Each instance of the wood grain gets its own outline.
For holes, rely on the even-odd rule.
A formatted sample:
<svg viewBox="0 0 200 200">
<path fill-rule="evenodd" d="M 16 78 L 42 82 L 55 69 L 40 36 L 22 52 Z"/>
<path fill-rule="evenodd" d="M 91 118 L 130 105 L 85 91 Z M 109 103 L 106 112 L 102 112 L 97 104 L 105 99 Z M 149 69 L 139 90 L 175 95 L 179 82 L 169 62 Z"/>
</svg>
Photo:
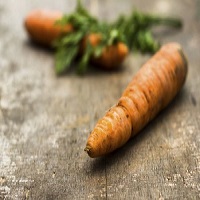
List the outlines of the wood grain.
<svg viewBox="0 0 200 200">
<path fill-rule="evenodd" d="M 23 28 L 23 19 L 30 10 L 40 7 L 70 12 L 75 7 L 75 1 L 66 0 L 59 1 L 47 0 L 26 1 L 18 0 L 17 2 L 11 1 L 0 1 L 0 136 L 0 199 L 112 199 L 200 199 L 200 94 L 199 90 L 200 80 L 199 34 L 200 28 L 198 1 L 161 1 L 157 0 L 127 1 L 102 0 L 94 6 L 88 5 L 90 1 L 83 1 L 88 8 L 98 10 L 97 16 L 102 19 L 112 20 L 120 13 L 127 13 L 131 11 L 132 6 L 145 11 L 178 16 L 184 20 L 184 28 L 180 31 L 167 31 L 163 29 L 155 30 L 155 34 L 163 42 L 175 41 L 180 43 L 188 56 L 189 64 L 189 76 L 183 89 L 172 103 L 150 124 L 146 128 L 123 147 L 108 156 L 98 159 L 90 159 L 83 150 L 89 133 L 93 128 L 96 122 L 117 100 L 132 77 L 143 63 L 148 59 L 150 55 L 131 54 L 124 64 L 123 69 L 115 72 L 105 73 L 101 71 L 91 70 L 87 75 L 80 77 L 72 72 L 65 76 L 57 78 L 55 74 L 53 52 L 38 47 L 28 42 L 27 36 Z"/>
</svg>

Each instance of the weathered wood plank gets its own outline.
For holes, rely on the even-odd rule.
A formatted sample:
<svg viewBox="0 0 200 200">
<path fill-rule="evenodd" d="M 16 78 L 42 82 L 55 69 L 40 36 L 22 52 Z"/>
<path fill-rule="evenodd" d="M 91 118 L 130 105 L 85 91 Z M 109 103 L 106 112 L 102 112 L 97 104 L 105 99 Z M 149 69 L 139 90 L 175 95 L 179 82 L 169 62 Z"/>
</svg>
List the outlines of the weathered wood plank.
<svg viewBox="0 0 200 200">
<path fill-rule="evenodd" d="M 163 30 L 154 30 L 162 42 L 173 41 L 180 42 L 188 55 L 189 65 L 189 75 L 185 86 L 172 104 L 165 110 L 137 136 L 130 141 L 122 148 L 104 158 L 96 159 L 91 159 L 83 152 L 88 134 L 94 126 L 98 118 L 102 116 L 107 109 L 114 104 L 133 75 L 147 59 L 149 55 L 144 56 L 136 54 L 129 56 L 125 63 L 124 69 L 116 72 L 104 73 L 100 71 L 90 73 L 84 77 L 80 77 L 72 73 L 60 78 L 56 77 L 53 67 L 54 66 L 53 53 L 27 43 L 27 37 L 23 28 L 23 19 L 29 10 L 39 7 L 51 8 L 69 12 L 75 7 L 75 1 L 18 1 L 0 1 L 0 128 L 0 199 L 200 199 L 200 193 L 200 94 L 198 86 L 200 82 L 199 73 L 200 51 L 199 44 L 200 16 L 198 8 L 199 1 L 161 1 L 157 0 L 151 1 L 126 1 L 106 0 L 98 1 L 98 4 L 88 5 L 90 1 L 83 1 L 89 8 L 98 11 L 96 15 L 105 20 L 112 20 L 120 13 L 130 12 L 133 5 L 144 11 L 180 16 L 184 21 L 184 27 L 182 31 L 176 32 L 167 32 Z"/>
</svg>

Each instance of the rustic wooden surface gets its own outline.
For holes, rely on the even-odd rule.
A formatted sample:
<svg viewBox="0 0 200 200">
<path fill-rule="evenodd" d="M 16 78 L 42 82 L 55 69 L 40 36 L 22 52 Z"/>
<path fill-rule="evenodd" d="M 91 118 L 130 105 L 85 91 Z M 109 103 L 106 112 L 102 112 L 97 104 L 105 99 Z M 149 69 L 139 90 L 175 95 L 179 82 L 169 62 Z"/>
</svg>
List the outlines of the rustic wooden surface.
<svg viewBox="0 0 200 200">
<path fill-rule="evenodd" d="M 170 106 L 165 110 L 137 136 L 120 149 L 108 156 L 98 159 L 90 159 L 83 150 L 89 133 L 99 117 L 103 116 L 106 110 L 115 103 L 131 78 L 143 63 L 148 59 L 149 55 L 132 54 L 128 57 L 123 66 L 123 70 L 107 73 L 101 71 L 91 72 L 82 78 L 73 73 L 57 78 L 54 72 L 54 62 L 53 53 L 30 44 L 23 27 L 23 19 L 30 10 L 40 7 L 60 10 L 68 12 L 74 9 L 75 1 L 69 0 L 56 1 L 50 0 L 36 0 L 32 1 L 16 0 L 0 0 L 0 149 L 0 199 L 118 199 L 200 199 L 200 83 L 200 0 L 155 0 L 149 1 L 145 0 L 125 1 L 119 0 L 83 1 L 88 8 L 100 18 L 107 20 L 112 20 L 120 14 L 130 12 L 133 6 L 144 11 L 181 17 L 184 22 L 184 28 L 180 31 L 170 31 L 163 28 L 155 30 L 155 34 L 162 42 L 175 41 L 180 42 L 188 56 L 189 64 L 189 74 L 184 88 Z"/>
</svg>

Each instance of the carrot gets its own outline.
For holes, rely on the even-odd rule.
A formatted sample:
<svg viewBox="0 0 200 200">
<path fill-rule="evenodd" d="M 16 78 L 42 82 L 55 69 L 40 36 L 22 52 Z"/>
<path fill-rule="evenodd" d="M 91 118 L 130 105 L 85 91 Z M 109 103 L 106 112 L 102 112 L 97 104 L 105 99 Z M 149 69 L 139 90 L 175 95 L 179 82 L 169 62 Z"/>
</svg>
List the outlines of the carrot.
<svg viewBox="0 0 200 200">
<path fill-rule="evenodd" d="M 61 34 L 71 32 L 73 29 L 72 25 L 68 25 L 64 27 L 59 26 L 54 23 L 61 18 L 62 18 L 63 14 L 62 13 L 57 11 L 43 10 L 32 10 L 27 16 L 24 24 L 27 31 L 31 39 L 36 42 L 43 45 L 50 46 L 52 45 L 53 41 L 58 38 Z"/>
<path fill-rule="evenodd" d="M 117 44 L 105 47 L 103 51 L 101 56 L 99 57 L 94 57 L 92 58 L 92 62 L 97 65 L 101 66 L 106 69 L 111 69 L 119 67 L 122 63 L 126 57 L 129 51 L 127 46 L 123 43 L 122 42 L 118 42 Z"/>
<path fill-rule="evenodd" d="M 133 78 L 123 93 L 117 104 L 109 110 L 103 118 L 98 121 L 94 129 L 89 136 L 85 150 L 89 155 L 91 157 L 99 157 L 111 152 L 125 144 L 128 140 L 136 134 L 163 109 L 169 104 L 182 87 L 185 81 L 187 73 L 187 60 L 179 44 L 175 43 L 170 43 L 165 45 L 149 60 L 143 66 Z"/>
<path fill-rule="evenodd" d="M 41 44 L 47 46 L 51 46 L 53 42 L 63 34 L 68 33 L 73 31 L 73 25 L 69 24 L 68 25 L 63 27 L 55 24 L 57 20 L 61 19 L 63 15 L 62 13 L 57 11 L 43 10 L 35 10 L 31 12 L 30 12 L 26 18 L 25 21 L 25 27 L 31 39 L 39 44 Z M 117 44 L 105 47 L 101 55 L 97 57 L 93 56 L 91 60 L 93 63 L 103 67 L 103 68 L 110 69 L 118 67 L 123 61 L 127 55 L 128 53 L 128 47 L 123 43 L 122 42 L 118 42 Z M 82 53 L 84 51 L 86 44 L 85 44 L 88 38 L 92 46 L 97 46 L 101 40 L 100 35 L 99 37 L 100 34 L 95 33 L 91 33 L 90 35 L 84 38 L 83 37 L 83 41 L 80 45 L 80 49 L 82 49 Z"/>
<path fill-rule="evenodd" d="M 119 43 L 113 44 L 114 45 L 104 47 L 104 48 L 101 55 L 98 57 L 92 56 L 91 61 L 93 63 L 96 65 L 98 65 L 105 69 L 111 69 L 119 67 L 124 60 L 127 55 L 129 51 L 127 46 L 123 43 L 121 42 L 117 42 Z M 101 35 L 97 33 L 91 33 L 89 36 L 84 38 L 82 43 L 81 46 L 82 51 L 84 51 L 86 44 L 86 43 L 89 39 L 90 44 L 94 47 L 98 45 L 101 40 Z"/>
</svg>

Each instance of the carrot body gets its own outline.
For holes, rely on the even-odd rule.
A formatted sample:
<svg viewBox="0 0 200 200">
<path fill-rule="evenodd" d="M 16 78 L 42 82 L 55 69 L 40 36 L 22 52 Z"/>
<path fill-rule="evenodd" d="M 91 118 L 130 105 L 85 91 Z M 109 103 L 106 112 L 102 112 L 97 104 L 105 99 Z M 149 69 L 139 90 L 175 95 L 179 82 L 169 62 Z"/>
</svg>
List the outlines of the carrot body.
<svg viewBox="0 0 200 200">
<path fill-rule="evenodd" d="M 40 44 L 48 46 L 51 46 L 53 41 L 57 38 L 63 33 L 65 33 L 73 31 L 73 27 L 70 24 L 64 27 L 63 27 L 56 25 L 55 26 L 55 22 L 61 18 L 63 14 L 62 13 L 57 11 L 43 10 L 33 10 L 33 11 L 29 13 L 25 20 L 25 27 L 31 39 Z"/>
<path fill-rule="evenodd" d="M 112 107 L 103 118 L 98 121 L 94 129 L 91 133 L 88 139 L 85 150 L 89 155 L 91 157 L 97 157 L 102 156 L 124 145 L 130 138 L 136 134 L 165 107 L 169 104 L 184 84 L 187 73 L 187 61 L 179 44 L 174 43 L 170 43 L 165 45 L 147 62 L 143 66 L 134 77 L 123 93 L 116 106 Z"/>
<path fill-rule="evenodd" d="M 36 42 L 43 45 L 50 46 L 52 45 L 53 41 L 63 34 L 64 33 L 68 33 L 73 31 L 73 26 L 70 24 L 64 27 L 59 26 L 55 24 L 56 21 L 62 18 L 63 14 L 61 12 L 46 10 L 35 10 L 31 12 L 30 12 L 28 16 L 26 17 L 25 22 L 25 27 L 31 39 Z M 125 44 L 120 42 L 115 45 L 105 47 L 103 51 L 101 56 L 97 57 L 93 57 L 91 60 L 93 63 L 101 66 L 104 68 L 109 69 L 118 67 L 123 61 L 127 55 L 128 53 L 128 48 Z M 88 38 L 91 43 L 94 46 L 98 45 L 101 39 L 100 38 L 100 34 L 96 34 L 92 33 L 89 36 L 83 39 L 85 42 Z M 84 45 L 84 41 L 80 46 L 81 51 L 84 50 L 85 44 Z"/>
<path fill-rule="evenodd" d="M 128 47 L 123 43 L 122 42 L 118 42 L 117 44 L 110 46 L 106 47 L 103 51 L 101 56 L 93 59 L 92 61 L 96 64 L 101 66 L 106 69 L 110 69 L 119 67 L 126 57 L 129 51 L 128 52 Z"/>
<path fill-rule="evenodd" d="M 111 69 L 119 67 L 124 60 L 127 55 L 129 51 L 127 46 L 123 43 L 122 42 L 118 42 L 117 44 L 109 46 L 107 46 L 103 49 L 102 54 L 98 57 L 92 57 L 91 62 L 102 67 L 106 69 Z M 83 52 L 86 45 L 86 41 L 87 43 L 88 39 L 92 46 L 97 46 L 101 40 L 101 35 L 96 33 L 92 33 L 87 37 L 85 37 L 81 46 Z"/>
</svg>

